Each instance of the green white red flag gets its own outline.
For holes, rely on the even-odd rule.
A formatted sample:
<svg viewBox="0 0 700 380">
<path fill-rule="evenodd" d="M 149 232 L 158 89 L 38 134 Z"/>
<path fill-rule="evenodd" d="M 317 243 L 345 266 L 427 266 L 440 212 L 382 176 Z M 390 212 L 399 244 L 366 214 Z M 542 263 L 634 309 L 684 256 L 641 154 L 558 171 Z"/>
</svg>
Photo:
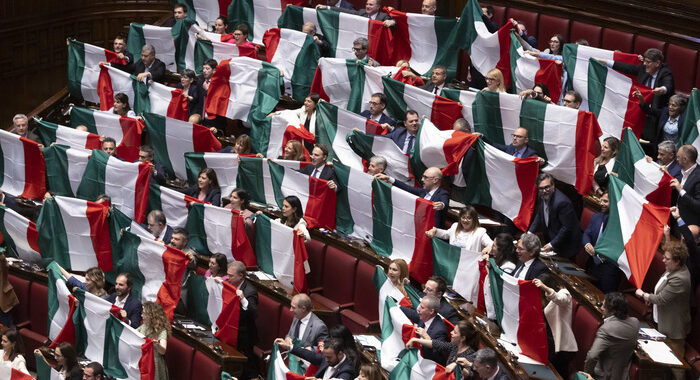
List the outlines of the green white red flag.
<svg viewBox="0 0 700 380">
<path fill-rule="evenodd" d="M 691 93 L 689 101 L 686 108 L 684 123 L 681 127 L 680 138 L 680 144 L 686 145 L 691 145 L 700 151 L 700 90 L 694 89 Z"/>
<path fill-rule="evenodd" d="M 511 66 L 512 84 L 516 94 L 528 89 L 532 89 L 537 84 L 542 84 L 546 85 L 549 91 L 549 96 L 554 103 L 557 103 L 561 95 L 562 85 L 562 65 L 551 59 L 545 59 L 534 57 L 524 53 L 524 50 L 520 41 L 516 36 L 515 31 L 511 29 L 511 36 L 510 59 Z"/>
<path fill-rule="evenodd" d="M 19 257 L 25 259 L 31 259 L 25 261 L 33 261 L 41 258 L 37 241 L 38 235 L 36 224 L 13 210 L 0 203 L 0 230 L 6 247 L 15 257 Z"/>
<path fill-rule="evenodd" d="M 94 103 L 99 103 L 99 97 L 96 96 L 96 86 L 100 72 L 100 62 L 113 63 L 124 65 L 128 63 L 120 58 L 115 52 L 69 38 L 68 43 L 68 90 L 72 97 Z"/>
<path fill-rule="evenodd" d="M 42 200 L 46 190 L 45 172 L 46 172 L 43 154 L 38 143 L 10 132 L 0 130 L 0 182 L 3 191 L 13 195 L 38 200 Z"/>
<path fill-rule="evenodd" d="M 231 0 L 228 9 L 228 21 L 229 25 L 234 26 L 240 24 L 244 24 L 248 26 L 248 40 L 256 44 L 263 44 L 263 36 L 266 30 L 277 27 L 278 18 L 281 16 L 286 7 L 290 5 L 301 6 L 304 4 L 303 0 Z"/>
<path fill-rule="evenodd" d="M 271 28 L 266 31 L 263 37 L 267 61 L 281 70 L 284 74 L 283 79 L 286 93 L 291 94 L 293 98 L 301 103 L 309 93 L 320 55 L 318 44 L 314 40 L 314 36 L 295 30 L 283 28 Z"/>
<path fill-rule="evenodd" d="M 308 293 L 306 275 L 310 270 L 308 262 L 308 255 L 304 242 L 304 236 L 298 234 L 296 230 L 270 218 L 263 214 L 257 216 L 255 221 L 256 231 L 255 239 L 257 262 L 260 270 L 274 276 L 283 285 L 288 288 L 293 289 L 294 293 Z"/>
<path fill-rule="evenodd" d="M 116 151 L 118 156 L 127 161 L 132 162 L 137 160 L 141 142 L 141 135 L 144 128 L 143 120 L 118 115 L 111 112 L 102 111 L 73 106 L 70 110 L 71 127 L 85 126 L 90 133 L 102 136 L 114 138 L 117 144 Z"/>
<path fill-rule="evenodd" d="M 76 306 L 75 302 L 76 300 L 69 290 L 57 264 L 53 262 L 47 266 L 48 278 L 48 330 L 48 337 L 52 342 L 50 346 L 52 348 L 56 347 L 59 343 L 67 342 L 75 346 L 75 328 L 73 320 L 73 316 Z"/>
</svg>

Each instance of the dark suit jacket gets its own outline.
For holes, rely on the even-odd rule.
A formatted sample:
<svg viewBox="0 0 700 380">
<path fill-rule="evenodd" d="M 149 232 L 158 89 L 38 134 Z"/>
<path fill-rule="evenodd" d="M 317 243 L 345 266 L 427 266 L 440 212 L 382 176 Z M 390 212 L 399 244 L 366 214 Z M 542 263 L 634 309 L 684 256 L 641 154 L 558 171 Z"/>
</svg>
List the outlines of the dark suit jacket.
<svg viewBox="0 0 700 380">
<path fill-rule="evenodd" d="M 395 121 L 384 113 L 382 113 L 382 114 L 379 121 L 377 121 L 381 124 L 386 123 L 394 127 L 396 126 L 396 121 Z M 369 110 L 363 110 L 360 115 L 366 118 L 371 119 L 371 114 Z"/>
<path fill-rule="evenodd" d="M 173 232 L 174 231 L 172 227 L 168 225 L 166 225 L 165 236 L 164 234 L 163 242 L 167 245 L 169 245 L 170 244 Z"/>
<path fill-rule="evenodd" d="M 140 300 L 130 294 L 127 299 L 125 304 L 123 308 L 126 311 L 130 326 L 134 328 L 138 328 L 141 324 L 142 304 Z M 117 294 L 113 292 L 107 299 L 107 301 L 114 304 L 116 301 Z"/>
<path fill-rule="evenodd" d="M 132 72 L 134 63 L 134 59 L 133 54 L 127 51 L 122 52 L 126 57 L 128 61 L 126 65 L 112 63 L 111 66 L 123 71 L 130 73 Z"/>
<path fill-rule="evenodd" d="M 438 340 L 446 342 L 450 340 L 444 321 L 440 317 L 436 315 L 426 333 L 430 336 L 432 340 Z M 423 356 L 427 359 L 433 360 L 444 366 L 447 358 L 440 354 L 432 348 L 424 347 L 422 349 Z M 400 308 L 407 317 L 414 323 L 418 325 L 418 327 L 425 327 L 425 323 L 420 320 L 417 310 L 403 306 L 402 306 Z"/>
<path fill-rule="evenodd" d="M 309 321 L 303 335 L 300 340 L 303 347 L 316 347 L 319 341 L 325 341 L 328 337 L 328 329 L 324 322 L 314 314 L 311 312 Z M 294 332 L 297 326 L 301 321 L 295 317 L 286 336 L 287 337 L 294 338 Z"/>
<path fill-rule="evenodd" d="M 682 197 L 678 197 L 677 203 L 681 217 L 687 225 L 688 224 L 700 225 L 700 165 L 698 165 L 690 174 L 683 187 L 686 193 Z"/>
<path fill-rule="evenodd" d="M 543 273 L 547 272 L 549 270 L 545 264 L 541 262 L 539 258 L 535 258 L 529 267 L 526 274 L 525 279 L 527 281 L 533 280 Z M 510 274 L 514 276 L 520 267 L 524 265 L 523 263 L 519 262 Z"/>
<path fill-rule="evenodd" d="M 203 115 L 203 107 L 205 94 L 203 89 L 198 83 L 194 82 L 190 86 L 187 95 L 192 97 L 194 99 L 188 101 L 188 112 L 189 116 L 196 114 Z M 174 88 L 183 89 L 182 83 L 178 83 Z"/>
<path fill-rule="evenodd" d="M 591 219 L 586 229 L 583 233 L 582 240 L 582 247 L 589 243 L 595 245 L 599 236 L 601 226 L 607 218 L 609 214 L 599 213 L 594 214 Z"/>
<path fill-rule="evenodd" d="M 159 83 L 163 83 L 164 81 L 166 68 L 163 62 L 157 58 L 155 58 L 150 70 L 152 80 Z M 145 63 L 140 59 L 133 65 L 132 74 L 137 75 L 146 71 Z"/>
<path fill-rule="evenodd" d="M 544 233 L 544 243 L 550 243 L 556 253 L 564 257 L 571 258 L 576 255 L 581 246 L 581 240 L 582 234 L 579 221 L 574 210 L 573 204 L 563 193 L 555 189 L 549 201 L 549 214 L 548 218 L 549 224 L 545 225 L 544 212 L 544 206 L 540 196 L 535 209 L 536 213 L 529 228 L 530 232 L 535 233 L 539 231 Z"/>
<path fill-rule="evenodd" d="M 633 317 L 629 317 L 623 320 L 613 316 L 602 324 L 598 330 L 594 341 L 586 357 L 584 365 L 584 371 L 590 374 L 597 380 L 621 380 L 629 378 L 629 364 L 637 344 L 637 340 L 639 325 L 639 321 Z"/>
<path fill-rule="evenodd" d="M 167 179 L 167 174 L 164 167 L 159 163 L 155 162 L 153 162 L 155 171 L 151 171 L 151 174 L 150 183 L 155 183 L 159 185 L 164 185 Z"/>
<path fill-rule="evenodd" d="M 238 343 L 239 350 L 245 352 L 249 350 L 252 352 L 252 348 L 257 342 L 257 331 L 256 324 L 258 304 L 258 293 L 256 288 L 248 281 L 245 279 L 239 288 L 243 293 L 248 302 L 247 310 L 245 310 L 241 307 L 239 320 Z"/>
<path fill-rule="evenodd" d="M 420 88 L 431 93 L 433 93 L 435 85 L 429 79 L 429 81 L 419 88 Z M 448 83 L 444 83 L 442 88 L 438 91 L 437 95 L 441 95 L 442 89 L 446 89 L 452 88 Z"/>
<path fill-rule="evenodd" d="M 398 147 L 401 151 L 403 149 L 406 139 L 408 135 L 407 129 L 404 127 L 395 127 L 393 130 L 385 135 L 380 135 L 380 137 L 390 138 Z M 414 142 L 415 145 L 415 139 Z"/>
<path fill-rule="evenodd" d="M 332 167 L 325 165 L 322 171 L 320 176 L 318 178 L 329 181 L 334 181 L 337 185 L 338 181 L 336 175 Z M 313 172 L 315 168 L 313 165 L 308 165 L 299 171 L 299 172 L 310 176 Z"/>
<path fill-rule="evenodd" d="M 681 175 L 681 170 L 680 166 L 677 161 L 677 160 L 673 159 L 675 160 L 672 163 L 668 165 L 667 170 L 670 175 L 680 181 L 682 176 Z"/>
<path fill-rule="evenodd" d="M 220 189 L 212 189 L 207 195 L 203 201 L 204 202 L 208 202 L 215 206 L 221 206 L 221 193 Z M 195 185 L 190 187 L 185 190 L 185 194 L 189 195 L 193 197 L 197 198 L 199 193 L 199 189 L 197 185 Z"/>
<path fill-rule="evenodd" d="M 682 226 L 677 227 L 684 239 L 684 243 L 686 246 L 689 254 L 687 262 L 687 266 L 691 274 L 692 288 L 695 289 L 699 279 L 700 271 L 700 248 L 696 242 L 695 244 L 694 238 L 687 224 L 683 224 Z"/>
<path fill-rule="evenodd" d="M 346 0 L 340 0 L 336 5 L 332 7 L 333 9 L 338 8 L 349 10 L 355 10 L 354 6 L 349 2 Z"/>
<path fill-rule="evenodd" d="M 440 301 L 440 306 L 438 312 L 443 318 L 447 320 L 455 326 L 459 321 L 459 317 L 454 307 L 443 297 Z"/>
<path fill-rule="evenodd" d="M 314 365 L 318 366 L 318 371 L 313 375 L 317 378 L 322 378 L 329 366 L 323 354 L 314 351 L 308 350 L 298 347 L 293 347 L 291 353 L 309 362 Z M 336 369 L 331 378 L 337 379 L 350 380 L 355 379 L 358 374 L 355 369 L 355 365 L 348 355 L 345 355 L 345 359 Z"/>
<path fill-rule="evenodd" d="M 489 142 L 492 145 L 498 149 L 503 151 L 507 153 L 507 154 L 514 155 L 517 149 L 511 144 L 506 145 L 504 144 L 493 143 Z M 530 157 L 537 156 L 537 154 L 535 150 L 528 146 L 526 146 L 525 150 L 522 155 L 522 158 L 526 158 Z"/>
<path fill-rule="evenodd" d="M 370 18 L 368 14 L 366 10 L 364 9 L 357 10 L 351 9 L 340 8 L 336 7 L 331 7 L 335 10 L 340 11 L 338 12 L 350 13 L 364 17 Z M 379 21 L 383 21 L 390 20 L 393 19 L 386 13 L 379 11 L 376 15 L 376 16 L 375 20 Z"/>
<path fill-rule="evenodd" d="M 443 188 L 439 187 L 435 192 L 432 197 L 431 201 L 436 202 L 441 202 L 444 204 L 444 208 L 441 210 L 436 210 L 435 215 L 435 226 L 439 228 L 443 228 L 444 216 L 447 211 L 449 204 L 449 193 Z M 424 197 L 428 193 L 425 189 L 411 186 L 400 181 L 394 181 L 393 185 L 420 197 Z"/>
</svg>

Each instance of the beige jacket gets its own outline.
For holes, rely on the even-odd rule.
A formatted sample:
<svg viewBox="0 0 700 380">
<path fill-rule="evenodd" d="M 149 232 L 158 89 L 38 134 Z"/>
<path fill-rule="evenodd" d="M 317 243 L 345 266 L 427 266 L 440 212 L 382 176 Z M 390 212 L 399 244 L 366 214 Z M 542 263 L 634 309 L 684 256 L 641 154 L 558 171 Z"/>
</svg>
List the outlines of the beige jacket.
<svg viewBox="0 0 700 380">
<path fill-rule="evenodd" d="M 546 294 L 545 297 L 549 301 L 544 310 L 545 316 L 552 332 L 553 338 L 555 345 L 555 352 L 565 351 L 574 352 L 578 351 L 576 340 L 571 326 L 572 318 L 572 296 L 565 287 L 551 294 Z"/>
</svg>

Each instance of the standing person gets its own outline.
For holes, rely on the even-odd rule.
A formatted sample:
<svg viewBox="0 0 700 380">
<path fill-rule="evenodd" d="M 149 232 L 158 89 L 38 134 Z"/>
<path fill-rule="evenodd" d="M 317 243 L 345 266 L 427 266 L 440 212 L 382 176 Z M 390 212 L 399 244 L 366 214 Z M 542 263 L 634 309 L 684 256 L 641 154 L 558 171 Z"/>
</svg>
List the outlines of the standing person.
<svg viewBox="0 0 700 380">
<path fill-rule="evenodd" d="M 204 275 L 206 277 L 215 277 L 222 278 L 226 277 L 226 272 L 228 265 L 228 259 L 224 254 L 220 253 L 214 253 L 209 259 L 208 264 L 208 268 Z"/>
<path fill-rule="evenodd" d="M 139 299 L 131 295 L 131 291 L 133 288 L 133 281 L 131 277 L 128 273 L 122 273 L 117 276 L 115 283 L 115 293 L 111 294 L 107 299 L 107 301 L 121 308 L 120 313 L 123 318 L 127 318 L 131 327 L 138 328 L 141 323 L 142 305 Z"/>
<path fill-rule="evenodd" d="M 314 349 L 320 341 L 325 341 L 328 337 L 328 329 L 324 322 L 312 312 L 312 306 L 310 297 L 303 292 L 292 297 L 290 309 L 294 316 L 288 332 L 286 336 L 290 341 L 294 339 L 300 339 L 302 347 Z"/>
<path fill-rule="evenodd" d="M 122 93 L 118 93 L 114 95 L 114 105 L 109 109 L 107 111 L 115 114 L 120 116 L 131 117 L 136 117 L 135 112 L 130 108 L 128 95 Z"/>
<path fill-rule="evenodd" d="M 518 257 L 516 254 L 515 246 L 513 243 L 514 239 L 512 235 L 505 233 L 500 233 L 494 238 L 493 243 L 488 251 L 489 256 L 493 257 L 495 262 L 498 267 L 507 273 L 511 273 L 515 268 L 518 261 Z M 486 256 L 485 259 L 489 259 Z"/>
<path fill-rule="evenodd" d="M 134 62 L 134 58 L 132 54 L 126 50 L 126 38 L 122 34 L 118 34 L 113 41 L 113 51 L 117 54 L 119 58 L 127 62 L 125 65 L 113 63 L 111 63 L 111 66 L 123 71 L 127 72 L 131 72 L 132 67 Z"/>
<path fill-rule="evenodd" d="M 307 223 L 303 217 L 303 211 L 301 202 L 297 196 L 288 196 L 284 198 L 281 218 L 276 219 L 276 221 L 281 223 L 296 230 L 298 235 L 304 236 L 305 243 L 306 242 L 311 239 L 307 227 Z"/>
<path fill-rule="evenodd" d="M 446 230 L 435 227 L 428 231 L 426 231 L 426 235 L 432 238 L 436 236 L 441 239 L 449 239 L 449 243 L 452 245 L 468 249 L 468 250 L 480 252 L 485 248 L 491 245 L 492 241 L 484 228 L 480 226 L 476 209 L 472 205 L 468 205 L 459 211 L 459 220 Z"/>
<path fill-rule="evenodd" d="M 675 179 L 671 180 L 671 185 L 678 193 L 677 205 L 682 218 L 688 225 L 700 225 L 700 170 L 697 163 L 698 153 L 697 149 L 691 145 L 684 145 L 679 148 L 677 155 L 677 160 L 681 169 L 681 180 Z"/>
<path fill-rule="evenodd" d="M 609 175 L 612 171 L 615 165 L 615 157 L 617 156 L 620 145 L 620 140 L 615 137 L 611 136 L 610 137 L 606 137 L 601 145 L 601 151 L 598 157 L 595 158 L 594 163 L 594 180 L 592 188 L 594 194 L 600 196 L 607 188 L 609 180 Z"/>
<path fill-rule="evenodd" d="M 488 71 L 485 79 L 486 81 L 486 87 L 481 91 L 483 91 L 506 92 L 505 85 L 505 81 L 504 77 L 502 73 L 499 69 L 495 68 Z"/>
<path fill-rule="evenodd" d="M 248 40 L 248 36 L 249 30 L 248 26 L 244 24 L 240 24 L 235 27 L 233 34 L 233 38 L 225 42 L 236 44 L 237 46 L 241 46 L 255 48 L 257 51 L 256 45 Z"/>
<path fill-rule="evenodd" d="M 449 338 L 445 323 L 442 318 L 438 315 L 438 310 L 440 305 L 440 301 L 437 297 L 430 295 L 425 295 L 421 300 L 417 310 L 403 306 L 400 307 L 402 311 L 410 321 L 417 325 L 416 334 L 422 338 L 447 342 Z M 439 352 L 434 348 L 423 347 L 423 356 L 440 364 L 445 366 L 446 356 Z"/>
<path fill-rule="evenodd" d="M 303 123 L 305 128 L 310 132 L 315 135 L 316 125 L 316 107 L 320 99 L 320 95 L 316 93 L 309 93 L 304 100 L 303 106 L 295 111 L 295 113 Z"/>
<path fill-rule="evenodd" d="M 0 342 L 1 347 L 0 352 L 0 362 L 7 364 L 8 363 L 12 368 L 20 371 L 26 374 L 30 374 L 26 367 L 26 361 L 21 353 L 24 352 L 24 346 L 20 334 L 13 328 L 5 331 L 2 335 Z"/>
<path fill-rule="evenodd" d="M 58 365 L 56 369 L 65 380 L 81 380 L 83 377 L 83 372 L 78 364 L 76 350 L 69 342 L 63 342 L 58 344 L 57 348 L 55 350 L 54 355 Z"/>
<path fill-rule="evenodd" d="M 328 181 L 328 187 L 337 192 L 337 178 L 333 168 L 327 164 L 328 154 L 329 152 L 327 147 L 322 144 L 315 144 L 311 154 L 311 165 L 308 165 L 299 171 L 312 177 L 313 177 Z"/>
<path fill-rule="evenodd" d="M 144 303 L 142 315 L 143 324 L 137 330 L 142 334 L 149 338 L 154 339 L 154 353 L 155 369 L 154 380 L 169 380 L 167 365 L 164 358 L 167 348 L 167 340 L 172 334 L 169 320 L 161 305 L 155 302 L 148 301 Z"/>
<path fill-rule="evenodd" d="M 405 288 L 405 283 L 408 282 L 409 270 L 408 265 L 404 259 L 393 259 L 390 263 L 386 272 L 387 276 L 391 283 L 401 294 L 402 298 L 394 300 L 404 306 L 410 306 L 411 304 L 408 298 L 408 294 Z M 408 302 L 403 302 L 405 298 Z M 398 294 L 396 294 L 396 298 L 398 298 Z"/>
<path fill-rule="evenodd" d="M 142 81 L 145 79 L 159 83 L 164 83 L 166 67 L 164 63 L 156 57 L 156 51 L 153 45 L 149 44 L 145 44 L 141 51 L 141 58 L 134 64 L 132 74 L 137 76 L 137 81 Z"/>
<path fill-rule="evenodd" d="M 254 358 L 253 347 L 257 342 L 257 330 L 256 323 L 258 307 L 258 294 L 257 290 L 246 278 L 246 265 L 239 261 L 234 261 L 228 265 L 226 281 L 237 289 L 236 293 L 240 299 L 240 311 L 237 347 L 248 359 L 242 378 L 247 379 L 254 378 L 257 374 L 257 365 Z"/>
<path fill-rule="evenodd" d="M 433 208 L 436 210 L 435 215 L 435 226 L 443 226 L 444 215 L 449 204 L 449 193 L 445 189 L 441 187 L 443 174 L 440 169 L 436 167 L 431 167 L 424 171 L 421 181 L 423 186 L 419 188 L 401 182 L 383 173 L 376 174 L 375 178 L 385 181 L 399 188 L 415 195 L 433 202 Z"/>
<path fill-rule="evenodd" d="M 59 269 L 66 281 L 66 285 L 71 289 L 77 287 L 87 291 L 88 292 L 101 298 L 106 299 L 108 295 L 104 288 L 105 284 L 105 277 L 104 273 L 100 268 L 96 267 L 89 268 L 85 273 L 85 282 L 81 281 L 75 276 L 58 265 Z"/>
<path fill-rule="evenodd" d="M 190 123 L 200 123 L 202 118 L 205 93 L 196 81 L 197 77 L 194 71 L 186 68 L 182 73 L 180 83 L 175 86 L 175 88 L 182 89 L 188 100 L 188 114 Z"/>
<path fill-rule="evenodd" d="M 253 212 L 249 209 L 250 205 L 250 196 L 247 191 L 241 188 L 234 188 L 229 197 L 229 202 L 224 208 L 240 211 L 240 214 L 243 219 L 246 233 L 251 244 L 255 244 L 255 228 L 253 220 Z"/>
<path fill-rule="evenodd" d="M 540 239 L 535 235 L 531 233 L 523 233 L 516 246 L 516 251 L 518 259 L 516 266 L 510 274 L 520 280 L 533 280 L 538 277 L 543 273 L 548 271 L 547 266 L 539 260 L 541 245 Z"/>
<path fill-rule="evenodd" d="M 8 279 L 9 267 L 5 255 L 0 253 L 0 324 L 9 328 L 14 326 L 13 318 L 11 313 L 13 308 L 19 304 L 19 301 L 12 285 Z"/>
<path fill-rule="evenodd" d="M 586 229 L 583 234 L 582 241 L 583 247 L 586 253 L 592 257 L 589 260 L 588 271 L 595 279 L 591 282 L 604 293 L 608 293 L 617 290 L 621 272 L 617 264 L 612 262 L 608 259 L 596 253 L 594 247 L 598 239 L 604 230 L 607 224 L 609 216 L 609 194 L 605 191 L 600 197 L 601 211 L 593 215 Z"/>
</svg>

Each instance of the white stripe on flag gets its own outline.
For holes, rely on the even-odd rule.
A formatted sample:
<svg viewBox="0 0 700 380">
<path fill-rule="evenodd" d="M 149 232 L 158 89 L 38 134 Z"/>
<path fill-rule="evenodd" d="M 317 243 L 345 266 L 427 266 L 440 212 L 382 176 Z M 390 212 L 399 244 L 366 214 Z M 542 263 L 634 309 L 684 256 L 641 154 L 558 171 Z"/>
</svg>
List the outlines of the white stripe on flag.
<svg viewBox="0 0 700 380">
<path fill-rule="evenodd" d="M 373 234 L 373 220 L 372 197 L 372 184 L 373 178 L 372 176 L 354 168 L 350 168 L 350 172 L 348 180 L 348 198 L 351 216 L 354 223 L 354 231 L 353 235 L 367 241 L 371 241 Z M 380 308 L 380 313 L 384 312 Z"/>
<path fill-rule="evenodd" d="M 66 233 L 66 239 L 68 246 L 68 253 L 70 257 L 71 269 L 75 271 L 83 271 L 98 265 L 91 237 L 91 227 L 87 215 L 87 205 L 86 201 L 64 197 L 54 197 L 59 208 Z"/>
<path fill-rule="evenodd" d="M 435 30 L 435 16 L 411 13 L 407 13 L 407 21 L 410 41 L 411 51 L 410 67 L 420 73 L 427 73 L 432 67 L 437 54 L 438 40 Z"/>
<path fill-rule="evenodd" d="M 221 253 L 227 256 L 228 260 L 233 259 L 231 248 L 232 246 L 232 228 L 231 226 L 232 214 L 231 210 L 206 204 L 204 204 L 204 214 L 203 223 L 207 239 L 207 246 L 210 252 L 215 253 Z"/>
<path fill-rule="evenodd" d="M 287 126 L 292 125 L 296 127 L 303 124 L 302 122 L 294 110 L 284 110 L 279 112 L 278 112 L 271 117 L 271 124 L 268 147 L 266 154 L 266 157 L 273 158 L 283 155 L 284 146 L 282 144 Z"/>
<path fill-rule="evenodd" d="M 93 116 L 98 134 L 102 136 L 114 138 L 117 143 L 121 142 L 123 139 L 123 129 L 120 120 L 120 116 L 106 111 L 98 111 L 93 111 Z M 133 92 L 129 99 L 131 105 L 133 101 Z"/>
<path fill-rule="evenodd" d="M 254 23 L 253 28 L 253 43 L 259 44 L 263 44 L 262 38 L 266 30 L 277 27 L 277 19 L 281 16 L 282 10 L 281 6 L 282 0 L 259 0 L 253 2 Z"/>
<path fill-rule="evenodd" d="M 338 39 L 336 49 L 336 58 L 356 59 L 353 49 L 353 42 L 356 38 L 361 37 L 368 38 L 369 24 L 369 18 L 363 17 L 356 15 L 344 13 L 338 13 L 339 18 L 338 23 Z"/>
<path fill-rule="evenodd" d="M 84 304 L 85 316 L 83 323 L 86 330 L 88 340 L 85 353 L 85 357 L 93 361 L 103 363 L 106 328 L 106 323 L 111 313 L 112 304 L 107 301 L 88 292 L 84 292 Z"/>
<path fill-rule="evenodd" d="M 283 80 L 284 80 L 285 92 L 291 94 L 292 92 L 291 80 L 295 67 L 296 60 L 298 55 L 305 43 L 307 35 L 306 33 L 301 32 L 284 28 L 280 28 L 280 40 L 276 51 L 270 63 L 274 65 L 284 73 Z"/>
<path fill-rule="evenodd" d="M 229 153 L 210 153 L 208 152 L 203 155 L 206 167 L 213 169 L 217 173 L 217 177 L 221 186 L 221 191 L 222 197 L 228 197 L 233 190 L 237 186 L 238 166 L 238 155 Z"/>
<path fill-rule="evenodd" d="M 146 44 L 151 44 L 155 49 L 157 56 L 157 58 L 163 62 L 168 70 L 175 72 L 177 71 L 175 56 L 175 46 L 170 27 L 160 27 L 152 25 L 143 25 L 142 29 Z"/>
<path fill-rule="evenodd" d="M 520 316 L 519 313 L 519 308 L 520 298 L 518 280 L 512 276 L 504 273 L 502 276 L 503 282 L 502 294 L 503 300 L 503 317 L 501 322 L 503 330 L 502 339 L 512 343 L 518 343 L 518 339 L 517 336 Z"/>
<path fill-rule="evenodd" d="M 578 118 L 578 110 L 570 108 L 553 105 L 547 105 L 545 112 L 545 118 L 543 128 L 543 136 L 545 137 L 544 148 L 548 160 L 547 165 L 541 170 L 551 174 L 560 181 L 570 184 L 576 184 L 577 164 L 582 164 L 576 162 L 576 142 Z"/>
<path fill-rule="evenodd" d="M 364 169 L 361 158 L 352 150 L 346 140 L 347 135 L 351 133 L 355 127 L 363 132 L 366 127 L 366 123 L 367 119 L 354 113 L 338 107 L 337 114 L 336 132 L 332 143 L 332 147 L 334 152 L 341 163 L 354 169 L 360 170 Z"/>
<path fill-rule="evenodd" d="M 513 161 L 514 157 L 488 144 L 485 144 L 484 155 L 485 167 L 490 188 L 490 192 L 492 199 L 492 203 L 491 208 L 499 211 L 509 218 L 513 219 L 518 216 L 522 202 L 522 194 L 517 180 L 516 165 Z"/>
<path fill-rule="evenodd" d="M 84 63 L 83 74 L 81 80 L 81 92 L 85 101 L 96 103 L 99 103 L 99 98 L 97 94 L 97 88 L 98 80 L 101 69 L 99 65 L 100 62 L 107 62 L 107 59 L 104 50 L 96 46 L 84 43 Z"/>
<path fill-rule="evenodd" d="M 192 123 L 166 117 L 165 120 L 165 137 L 168 153 L 172 167 L 176 175 L 181 178 L 186 178 L 187 176 L 185 165 L 184 154 L 195 150 L 193 144 L 193 127 Z"/>
<path fill-rule="evenodd" d="M 74 148 L 85 149 L 87 140 L 89 133 L 71 128 L 59 125 L 56 131 L 56 144 L 65 145 Z"/>
<path fill-rule="evenodd" d="M 4 180 L 2 184 L 2 190 L 13 195 L 19 195 L 23 193 L 26 179 L 26 170 L 30 170 L 28 165 L 25 161 L 24 144 L 18 135 L 5 131 L 0 131 L 0 143 L 3 161 L 3 172 Z"/>
<path fill-rule="evenodd" d="M 214 327 L 218 318 L 221 313 L 223 306 L 223 300 L 222 295 L 223 285 L 216 281 L 214 277 L 208 277 L 205 281 L 206 288 L 209 294 L 207 304 L 207 312 L 210 320 L 212 324 L 212 328 Z"/>
<path fill-rule="evenodd" d="M 148 238 L 139 236 L 141 240 L 138 250 L 138 266 L 145 280 L 144 284 L 141 290 L 141 302 L 151 301 L 155 302 L 157 300 L 158 292 L 166 279 L 166 275 L 164 271 L 162 256 L 167 249 L 162 242 Z"/>
<path fill-rule="evenodd" d="M 294 195 L 298 197 L 301 203 L 303 211 L 306 207 L 309 201 L 310 194 L 309 193 L 310 179 L 308 175 L 301 173 L 289 168 L 285 168 L 285 171 L 280 190 L 284 196 Z"/>
<path fill-rule="evenodd" d="M 136 183 L 139 172 L 139 163 L 130 163 L 122 161 L 114 157 L 110 156 L 105 169 L 105 190 L 110 196 L 112 200 L 111 204 L 117 208 L 130 218 L 134 218 L 135 212 L 135 201 Z"/>
<path fill-rule="evenodd" d="M 599 58 L 607 60 L 614 60 L 614 51 L 587 46 L 577 45 L 576 50 L 576 62 L 574 70 L 573 83 L 574 89 L 581 93 L 583 98 L 582 103 L 579 109 L 587 111 L 589 110 L 588 103 L 588 80 L 589 58 Z M 600 123 L 602 128 L 604 126 Z M 614 136 L 618 138 L 621 136 Z"/>
<path fill-rule="evenodd" d="M 404 85 L 403 99 L 406 103 L 408 108 L 416 111 L 421 118 L 424 116 L 430 120 L 432 115 L 432 104 L 435 98 L 434 94 L 430 92 L 411 85 Z"/>
<path fill-rule="evenodd" d="M 29 226 L 29 220 L 11 209 L 7 208 L 4 211 L 4 216 L 3 221 L 5 229 L 12 239 L 18 252 L 20 258 L 26 261 L 41 261 L 41 256 L 29 245 L 27 233 Z"/>
<path fill-rule="evenodd" d="M 628 107 L 629 96 L 632 85 L 632 79 L 611 69 L 607 69 L 609 74 L 606 77 L 605 92 L 600 111 L 597 119 L 603 133 L 600 138 L 601 143 L 607 136 L 612 136 L 619 139 L 622 137 L 626 111 Z"/>
<path fill-rule="evenodd" d="M 68 176 L 69 181 L 73 194 L 76 194 L 79 186 L 81 182 L 91 154 L 90 150 L 70 148 L 66 150 Z"/>
<path fill-rule="evenodd" d="M 71 294 L 66 285 L 65 281 L 62 279 L 56 279 L 55 284 L 58 300 L 58 309 L 50 320 L 49 333 L 49 338 L 53 340 L 58 336 L 68 319 L 69 306 L 68 297 Z"/>
<path fill-rule="evenodd" d="M 270 246 L 274 275 L 281 284 L 289 287 L 293 287 L 295 262 L 293 243 L 293 239 L 295 232 L 290 228 L 274 220 L 270 220 L 271 235 Z"/>
<path fill-rule="evenodd" d="M 624 245 L 626 246 L 635 230 L 643 212 L 643 205 L 649 202 L 629 186 L 625 185 L 622 189 L 620 199 L 617 204 L 618 212 L 620 216 L 620 223 L 621 233 Z M 626 250 L 618 257 L 618 265 L 625 274 L 628 279 L 631 274 Z"/>
<path fill-rule="evenodd" d="M 196 13 L 196 22 L 201 25 L 208 28 L 213 25 L 215 21 L 220 15 L 221 11 L 219 7 L 219 0 L 193 0 L 193 6 Z M 223 14 L 226 14 L 227 9 L 223 9 Z"/>
<path fill-rule="evenodd" d="M 498 37 L 498 33 L 490 33 L 482 21 L 478 21 L 473 23 L 478 35 L 471 45 L 471 51 L 472 63 L 476 69 L 485 76 L 487 71 L 495 67 L 500 59 L 500 45 Z"/>
<path fill-rule="evenodd" d="M 110 78 L 112 89 L 114 94 L 123 93 L 127 95 L 130 107 L 133 109 L 135 96 L 133 86 L 133 80 L 129 74 L 120 70 L 110 66 L 106 66 Z"/>
<path fill-rule="evenodd" d="M 392 66 L 379 66 L 375 67 L 369 66 L 363 66 L 365 74 L 365 83 L 363 88 L 362 111 L 369 109 L 369 102 L 373 93 L 384 93 L 384 89 L 382 79 L 382 77 L 390 74 L 396 70 L 396 67 Z"/>
<path fill-rule="evenodd" d="M 230 62 L 230 69 L 229 84 L 231 92 L 227 106 L 226 117 L 234 119 L 247 119 L 250 106 L 243 110 L 241 103 L 233 100 L 242 100 L 244 104 L 253 102 L 258 83 L 258 73 L 263 67 L 262 61 L 257 60 L 246 57 L 233 57 Z"/>
<path fill-rule="evenodd" d="M 350 94 L 349 87 L 350 80 L 349 78 L 345 59 L 335 58 L 320 58 L 318 68 L 322 73 L 322 79 L 323 89 L 329 98 L 329 103 L 333 104 L 342 109 L 346 109 L 348 104 Z"/>
<path fill-rule="evenodd" d="M 415 218 L 416 201 L 418 197 L 394 186 L 391 187 L 392 215 L 392 224 L 391 228 L 392 246 L 392 259 L 401 258 L 410 263 L 412 258 L 415 246 Z"/>
<path fill-rule="evenodd" d="M 168 225 L 174 227 L 184 227 L 186 224 L 188 213 L 187 204 L 184 198 L 184 194 L 175 190 L 162 186 L 160 188 L 161 195 L 160 199 L 163 213 L 165 214 Z"/>
</svg>

